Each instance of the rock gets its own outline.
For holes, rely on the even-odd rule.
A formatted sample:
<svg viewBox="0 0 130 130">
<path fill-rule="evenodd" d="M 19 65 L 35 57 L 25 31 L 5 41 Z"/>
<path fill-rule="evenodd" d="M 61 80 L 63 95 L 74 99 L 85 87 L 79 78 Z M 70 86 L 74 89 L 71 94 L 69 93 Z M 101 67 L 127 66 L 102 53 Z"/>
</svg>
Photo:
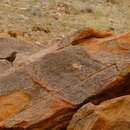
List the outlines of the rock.
<svg viewBox="0 0 130 130">
<path fill-rule="evenodd" d="M 8 35 L 11 37 L 18 38 L 16 37 L 20 36 L 24 37 L 25 32 L 17 31 L 8 31 Z"/>
<path fill-rule="evenodd" d="M 82 45 L 73 46 L 71 45 L 67 47 L 60 49 L 55 45 L 49 48 L 38 51 L 34 51 L 34 53 L 28 54 L 24 59 L 20 59 L 16 66 L 3 71 L 0 75 L 0 95 L 3 96 L 9 95 L 13 92 L 17 92 L 21 91 L 29 97 L 29 101 L 25 104 L 24 109 L 21 106 L 16 114 L 15 111 L 8 116 L 3 119 L 0 123 L 0 127 L 3 128 L 13 129 L 15 128 L 32 130 L 32 129 L 55 130 L 64 130 L 72 116 L 78 108 L 87 102 L 92 102 L 96 104 L 107 99 L 123 95 L 130 93 L 129 88 L 129 78 L 130 44 L 130 33 L 115 37 L 105 38 L 86 39 Z M 15 102 L 13 102 L 13 106 L 15 106 Z M 22 63 L 21 66 L 18 64 Z M 123 49 L 125 45 L 125 49 L 121 50 Z"/>
<path fill-rule="evenodd" d="M 0 122 L 8 118 L 13 115 L 14 115 L 24 109 L 24 108 L 29 102 L 29 96 L 25 93 L 21 91 L 15 91 L 17 92 L 13 92 L 7 95 L 1 96 L 0 97 L 0 107 L 1 105 L 0 110 L 0 116 L 1 114 L 0 118 Z"/>
<path fill-rule="evenodd" d="M 128 68 L 130 60 L 129 61 L 129 57 L 130 53 L 129 54 L 130 46 L 130 34 L 129 32 L 121 35 L 115 36 L 114 36 L 106 38 L 92 38 L 87 40 L 81 41 L 79 45 L 83 46 L 87 52 L 88 53 L 95 59 L 99 61 L 104 64 L 110 65 L 111 64 L 117 64 L 115 65 L 119 68 L 118 69 L 125 71 L 125 70 L 129 72 Z"/>
<path fill-rule="evenodd" d="M 80 108 L 74 115 L 69 125 L 67 130 L 129 130 L 130 128 L 130 95 L 126 96 L 124 96 L 120 97 L 105 101 L 98 105 L 95 105 L 91 103 L 89 103 Z"/>
<path fill-rule="evenodd" d="M 41 46 L 36 45 L 32 43 L 30 43 L 30 44 L 17 39 L 5 37 L 0 37 L 0 57 L 6 57 L 10 55 L 11 53 L 15 51 L 18 52 L 18 53 L 14 62 L 14 66 L 17 66 L 18 64 L 29 56 L 41 50 L 42 49 Z M 4 60 L 0 60 L 0 70 L 1 74 L 3 73 L 12 67 L 11 64 Z"/>
<path fill-rule="evenodd" d="M 100 30 L 92 28 L 86 28 L 77 32 L 72 36 L 70 38 L 71 44 L 74 45 L 78 44 L 83 40 L 89 39 L 92 38 L 102 38 L 110 36 L 112 36 L 112 31 L 110 30 Z"/>
</svg>

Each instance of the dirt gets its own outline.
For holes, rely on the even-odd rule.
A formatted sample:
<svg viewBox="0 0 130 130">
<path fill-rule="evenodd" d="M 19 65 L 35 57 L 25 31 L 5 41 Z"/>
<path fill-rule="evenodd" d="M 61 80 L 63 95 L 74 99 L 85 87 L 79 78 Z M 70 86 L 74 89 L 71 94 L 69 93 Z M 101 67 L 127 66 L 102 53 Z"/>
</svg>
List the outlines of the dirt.
<svg viewBox="0 0 130 130">
<path fill-rule="evenodd" d="M 31 42 L 45 46 L 49 44 L 53 44 L 55 42 L 59 41 L 64 38 L 72 34 L 76 31 L 85 27 L 105 28 L 113 30 L 116 33 L 122 33 L 130 30 L 130 21 L 129 23 L 130 17 L 130 1 L 128 0 L 72 0 L 31 0 L 1 0 L 0 5 L 0 36 L 7 36 L 12 37 L 30 42 Z"/>
</svg>

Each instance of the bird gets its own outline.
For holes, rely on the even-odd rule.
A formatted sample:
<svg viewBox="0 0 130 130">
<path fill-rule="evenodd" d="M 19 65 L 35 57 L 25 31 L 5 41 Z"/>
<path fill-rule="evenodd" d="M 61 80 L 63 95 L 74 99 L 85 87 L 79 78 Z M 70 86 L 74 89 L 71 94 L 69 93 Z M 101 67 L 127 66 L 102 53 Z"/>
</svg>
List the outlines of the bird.
<svg viewBox="0 0 130 130">
<path fill-rule="evenodd" d="M 5 57 L 0 57 L 0 60 L 5 60 L 11 63 L 12 66 L 14 61 L 15 61 L 17 52 L 15 51 L 13 51 L 9 56 Z"/>
</svg>

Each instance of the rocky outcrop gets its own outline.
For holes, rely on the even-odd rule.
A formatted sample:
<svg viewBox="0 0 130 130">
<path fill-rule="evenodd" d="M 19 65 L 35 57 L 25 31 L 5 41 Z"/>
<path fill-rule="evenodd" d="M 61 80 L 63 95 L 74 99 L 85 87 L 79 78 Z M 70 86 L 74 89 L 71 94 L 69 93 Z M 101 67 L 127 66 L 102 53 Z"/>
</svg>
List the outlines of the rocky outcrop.
<svg viewBox="0 0 130 130">
<path fill-rule="evenodd" d="M 95 104 L 97 104 L 107 99 L 123 95 L 130 93 L 129 88 L 129 80 L 130 46 L 130 34 L 128 33 L 120 36 L 115 37 L 103 38 L 96 38 L 84 39 L 81 44 L 74 46 L 71 45 L 62 49 L 55 45 L 49 48 L 45 49 L 38 47 L 37 51 L 32 52 L 28 53 L 21 53 L 21 57 L 23 56 L 25 58 L 19 58 L 20 56 L 18 55 L 14 66 L 3 70 L 0 76 L 0 94 L 3 102 L 5 102 L 7 115 L 2 115 L 0 123 L 0 128 L 8 128 L 27 129 L 32 130 L 32 129 L 55 130 L 64 130 L 72 116 L 76 111 L 80 107 L 84 104 L 91 101 Z M 33 51 L 32 46 L 30 46 L 27 50 Z M 6 105 L 6 100 L 11 100 L 11 104 L 7 103 Z M 2 97 L 6 97 L 5 99 Z"/>
<path fill-rule="evenodd" d="M 88 103 L 79 109 L 75 115 L 74 113 L 74 115 L 67 130 L 129 130 L 130 128 L 130 95 L 128 96 L 124 96 L 117 98 L 112 99 L 107 101 L 105 101 L 98 105 L 95 105 L 91 103 Z"/>
</svg>

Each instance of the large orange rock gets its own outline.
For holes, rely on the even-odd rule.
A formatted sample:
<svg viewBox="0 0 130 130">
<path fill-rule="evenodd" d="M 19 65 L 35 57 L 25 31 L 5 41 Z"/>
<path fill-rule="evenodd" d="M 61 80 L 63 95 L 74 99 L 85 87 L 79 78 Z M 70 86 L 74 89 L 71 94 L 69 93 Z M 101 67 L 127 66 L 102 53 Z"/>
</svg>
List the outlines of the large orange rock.
<svg viewBox="0 0 130 130">
<path fill-rule="evenodd" d="M 36 45 L 28 45 L 25 47 L 26 53 L 21 52 L 21 56 L 17 56 L 14 66 L 10 66 L 5 69 L 5 65 L 1 65 L 0 82 L 0 96 L 5 96 L 11 95 L 15 92 L 21 92 L 28 97 L 26 102 L 22 98 L 20 93 L 18 93 L 22 100 L 18 102 L 19 106 L 16 105 L 17 98 L 14 94 L 14 100 L 11 105 L 17 107 L 8 112 L 11 113 L 7 116 L 1 115 L 2 119 L 0 123 L 0 128 L 9 128 L 30 129 L 56 130 L 61 130 L 65 128 L 69 122 L 70 119 L 77 109 L 85 103 L 90 101 L 96 104 L 104 100 L 118 96 L 128 94 L 130 93 L 129 88 L 129 79 L 130 43 L 130 34 L 125 34 L 117 37 L 101 38 L 84 39 L 79 46 L 70 46 L 60 49 L 55 45 L 49 48 L 44 49 L 37 47 L 37 50 L 33 49 Z M 10 49 L 19 51 L 24 46 L 19 45 L 18 46 L 19 42 L 12 41 L 12 44 L 7 43 L 3 44 L 5 40 L 0 40 L 1 47 L 6 50 L 3 46 L 14 46 Z M 124 49 L 122 51 L 122 46 L 118 47 L 123 44 Z M 2 102 L 6 102 L 7 98 L 2 100 L 6 100 Z M 9 106 L 7 106 L 7 111 L 9 110 Z"/>
<path fill-rule="evenodd" d="M 71 120 L 67 130 L 130 130 L 130 95 L 126 96 L 124 96 L 106 101 L 105 101 L 98 105 L 95 105 L 91 103 L 89 103 L 80 108 L 73 117 L 72 120 Z"/>
</svg>

